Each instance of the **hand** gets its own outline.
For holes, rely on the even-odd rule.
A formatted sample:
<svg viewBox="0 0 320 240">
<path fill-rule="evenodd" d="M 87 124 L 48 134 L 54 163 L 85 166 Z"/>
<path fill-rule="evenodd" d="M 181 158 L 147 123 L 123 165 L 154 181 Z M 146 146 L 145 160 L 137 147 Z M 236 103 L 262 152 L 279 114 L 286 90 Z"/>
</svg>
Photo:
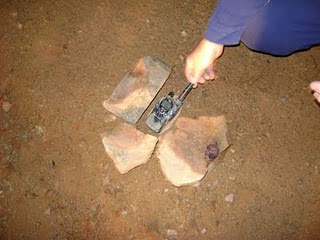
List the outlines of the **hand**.
<svg viewBox="0 0 320 240">
<path fill-rule="evenodd" d="M 310 88 L 314 91 L 313 94 L 313 95 L 320 104 L 320 81 L 315 81 L 310 84 Z"/>
<path fill-rule="evenodd" d="M 209 41 L 203 38 L 194 49 L 187 58 L 186 62 L 185 71 L 185 75 L 188 81 L 193 84 L 196 88 L 198 83 L 203 84 L 207 80 L 212 80 L 215 78 L 214 65 L 218 58 L 222 55 L 223 51 L 224 45 L 217 44 Z"/>
</svg>

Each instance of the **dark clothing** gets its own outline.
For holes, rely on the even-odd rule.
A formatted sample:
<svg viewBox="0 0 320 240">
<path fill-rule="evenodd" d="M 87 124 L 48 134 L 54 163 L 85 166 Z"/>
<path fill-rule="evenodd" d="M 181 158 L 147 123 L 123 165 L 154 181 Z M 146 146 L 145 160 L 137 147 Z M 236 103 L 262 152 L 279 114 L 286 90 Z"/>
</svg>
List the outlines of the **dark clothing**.
<svg viewBox="0 0 320 240">
<path fill-rule="evenodd" d="M 254 50 L 277 55 L 288 55 L 298 50 L 307 49 L 316 44 L 320 44 L 320 0 L 219 0 L 218 4 L 209 22 L 205 36 L 206 40 L 225 45 L 236 45 L 241 41 L 250 48 Z"/>
</svg>

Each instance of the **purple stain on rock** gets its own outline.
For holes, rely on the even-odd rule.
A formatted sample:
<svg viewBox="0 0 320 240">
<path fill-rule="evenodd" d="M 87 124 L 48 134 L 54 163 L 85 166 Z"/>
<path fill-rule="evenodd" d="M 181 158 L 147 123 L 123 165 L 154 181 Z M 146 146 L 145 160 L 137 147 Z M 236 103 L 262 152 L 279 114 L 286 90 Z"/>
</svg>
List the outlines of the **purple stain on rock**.
<svg viewBox="0 0 320 240">
<path fill-rule="evenodd" d="M 217 158 L 217 157 L 219 153 L 218 143 L 217 142 L 213 142 L 215 143 L 212 143 L 208 145 L 207 146 L 205 151 L 205 155 L 209 161 L 211 161 Z"/>
</svg>

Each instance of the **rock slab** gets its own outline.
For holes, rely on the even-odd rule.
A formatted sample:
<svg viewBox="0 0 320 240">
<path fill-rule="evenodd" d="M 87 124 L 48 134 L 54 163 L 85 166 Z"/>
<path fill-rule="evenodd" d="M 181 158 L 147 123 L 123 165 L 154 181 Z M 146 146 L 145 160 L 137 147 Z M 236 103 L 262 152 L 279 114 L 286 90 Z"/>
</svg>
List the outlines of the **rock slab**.
<svg viewBox="0 0 320 240">
<path fill-rule="evenodd" d="M 128 72 L 117 87 L 112 94 L 103 104 L 106 109 L 127 122 L 133 124 L 137 123 L 142 115 L 166 81 L 169 76 L 171 71 L 170 67 L 159 58 L 148 56 L 139 59 L 132 70 Z"/>
<path fill-rule="evenodd" d="M 214 166 L 217 160 L 209 158 L 207 152 L 208 147 L 213 145 L 218 147 L 220 153 L 224 151 L 229 145 L 227 139 L 227 126 L 225 116 L 220 116 L 218 117 L 199 117 L 198 119 L 194 119 L 181 117 L 177 119 L 173 128 L 169 130 L 164 134 L 159 137 L 157 156 L 160 161 L 161 168 L 164 174 L 169 181 L 176 186 L 195 185 L 199 184 L 204 177 Z"/>
<path fill-rule="evenodd" d="M 122 175 L 128 172 L 132 169 L 140 165 L 148 162 L 153 152 L 158 140 L 157 138 L 151 135 L 145 134 L 139 131 L 133 126 L 126 123 L 122 123 L 114 128 L 103 134 L 102 142 L 103 142 L 105 149 L 107 153 L 113 161 L 116 167 Z"/>
</svg>

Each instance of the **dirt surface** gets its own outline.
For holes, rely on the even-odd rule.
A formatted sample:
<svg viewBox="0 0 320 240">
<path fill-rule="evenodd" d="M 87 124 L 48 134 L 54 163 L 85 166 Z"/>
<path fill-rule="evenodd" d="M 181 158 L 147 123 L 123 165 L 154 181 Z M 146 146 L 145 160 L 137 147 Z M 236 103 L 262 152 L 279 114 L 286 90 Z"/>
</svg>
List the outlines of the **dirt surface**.
<svg viewBox="0 0 320 240">
<path fill-rule="evenodd" d="M 0 235 L 1 239 L 246 239 L 320 239 L 320 203 L 319 146 L 320 140 L 319 107 L 314 101 L 308 86 L 311 81 L 320 78 L 320 47 L 282 58 L 251 52 L 243 45 L 227 48 L 218 65 L 219 76 L 217 80 L 200 87 L 190 93 L 180 116 L 188 117 L 225 115 L 228 121 L 229 141 L 231 145 L 223 160 L 204 180 L 200 187 L 175 187 L 167 181 L 161 172 L 158 159 L 154 156 L 149 163 L 121 176 L 104 150 L 101 135 L 111 123 L 112 115 L 103 108 L 102 103 L 113 91 L 138 58 L 147 55 L 157 56 L 173 67 L 172 74 L 158 96 L 164 96 L 169 90 L 180 91 L 186 84 L 183 74 L 184 58 L 202 36 L 215 2 L 207 0 L 165 1 L 103 1 L 99 0 L 87 1 L 35 1 L 3 0 L 0 4 L 0 47 L 1 51 L 0 66 L 1 95 L 0 124 Z M 137 127 L 143 131 L 149 132 L 142 122 Z"/>
</svg>

